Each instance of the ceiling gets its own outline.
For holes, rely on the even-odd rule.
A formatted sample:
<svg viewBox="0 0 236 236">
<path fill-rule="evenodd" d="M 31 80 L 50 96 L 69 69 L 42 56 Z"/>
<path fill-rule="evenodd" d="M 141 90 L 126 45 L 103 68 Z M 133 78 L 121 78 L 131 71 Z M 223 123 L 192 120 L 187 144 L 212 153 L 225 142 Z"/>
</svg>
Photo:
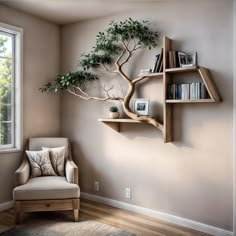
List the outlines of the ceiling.
<svg viewBox="0 0 236 236">
<path fill-rule="evenodd" d="M 163 1 L 165 0 L 0 0 L 0 3 L 7 6 L 24 11 L 24 12 L 29 13 L 58 24 L 64 24 L 71 23 L 82 20 L 111 15 L 126 11 L 133 10 L 137 7 L 142 7 L 143 4 L 148 4 L 150 3 Z"/>
</svg>

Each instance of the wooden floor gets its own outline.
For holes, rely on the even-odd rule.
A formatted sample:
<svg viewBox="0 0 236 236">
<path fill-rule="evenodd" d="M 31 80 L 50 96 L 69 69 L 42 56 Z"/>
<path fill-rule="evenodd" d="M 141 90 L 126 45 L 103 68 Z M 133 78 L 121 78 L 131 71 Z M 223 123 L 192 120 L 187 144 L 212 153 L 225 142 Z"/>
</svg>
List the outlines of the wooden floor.
<svg viewBox="0 0 236 236">
<path fill-rule="evenodd" d="M 153 218 L 138 214 L 115 208 L 92 202 L 83 200 L 82 199 L 81 204 L 80 214 L 97 221 L 117 227 L 140 236 L 209 236 L 209 235 L 185 228 L 161 221 Z M 14 227 L 14 210 L 12 209 L 0 213 L 0 232 L 2 232 L 13 227 Z M 27 223 L 27 220 L 24 222 Z"/>
</svg>

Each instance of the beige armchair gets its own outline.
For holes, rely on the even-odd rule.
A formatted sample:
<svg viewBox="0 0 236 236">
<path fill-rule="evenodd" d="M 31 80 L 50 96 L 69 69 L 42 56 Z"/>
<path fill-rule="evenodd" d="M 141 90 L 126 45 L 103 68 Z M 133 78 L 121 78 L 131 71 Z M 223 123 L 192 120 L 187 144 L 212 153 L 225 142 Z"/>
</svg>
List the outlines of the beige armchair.
<svg viewBox="0 0 236 236">
<path fill-rule="evenodd" d="M 26 154 L 24 150 L 23 162 L 15 174 L 16 186 L 13 192 L 13 198 L 15 202 L 16 223 L 20 223 L 20 217 L 23 212 L 46 211 L 73 210 L 74 214 L 74 220 L 78 221 L 80 202 L 80 190 L 78 184 L 78 169 L 74 162 L 72 161 L 71 148 L 68 138 L 30 138 L 26 145 L 26 150 L 37 151 L 41 150 L 44 147 L 52 148 L 66 146 L 65 172 L 65 176 L 46 176 L 30 178 L 30 165 Z"/>
</svg>

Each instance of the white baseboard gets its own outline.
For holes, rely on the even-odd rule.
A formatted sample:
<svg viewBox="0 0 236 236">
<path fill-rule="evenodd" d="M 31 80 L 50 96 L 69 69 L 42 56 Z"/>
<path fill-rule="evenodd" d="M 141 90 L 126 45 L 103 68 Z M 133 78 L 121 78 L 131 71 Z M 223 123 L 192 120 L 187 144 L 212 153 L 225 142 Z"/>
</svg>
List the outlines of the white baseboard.
<svg viewBox="0 0 236 236">
<path fill-rule="evenodd" d="M 14 204 L 14 201 L 7 201 L 9 202 L 1 203 L 0 204 L 0 212 L 6 210 L 13 208 Z"/>
<path fill-rule="evenodd" d="M 176 216 L 164 213 L 149 209 L 130 204 L 111 199 L 98 196 L 82 192 L 81 193 L 81 198 L 104 204 L 133 212 L 149 216 L 171 223 L 189 228 L 216 236 L 233 236 L 233 232 L 201 223 L 190 220 Z"/>
</svg>

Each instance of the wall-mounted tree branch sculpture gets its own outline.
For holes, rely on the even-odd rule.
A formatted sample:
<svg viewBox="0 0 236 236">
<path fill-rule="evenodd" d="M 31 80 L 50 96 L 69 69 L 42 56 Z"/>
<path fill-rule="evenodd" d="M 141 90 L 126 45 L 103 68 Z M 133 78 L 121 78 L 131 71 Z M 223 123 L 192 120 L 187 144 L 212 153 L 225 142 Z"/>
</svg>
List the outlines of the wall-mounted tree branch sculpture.
<svg viewBox="0 0 236 236">
<path fill-rule="evenodd" d="M 74 72 L 70 72 L 63 75 L 58 76 L 54 83 L 47 83 L 41 90 L 42 92 L 64 90 L 76 96 L 86 100 L 96 100 L 101 101 L 116 100 L 122 103 L 125 114 L 132 119 L 148 123 L 162 130 L 162 125 L 154 119 L 150 117 L 144 117 L 136 115 L 129 107 L 130 101 L 135 91 L 136 84 L 149 76 L 140 76 L 136 78 L 129 78 L 123 68 L 125 64 L 127 64 L 136 51 L 148 48 L 150 49 L 157 46 L 156 39 L 158 35 L 148 27 L 148 21 L 139 21 L 129 18 L 128 20 L 117 22 L 112 21 L 109 25 L 108 29 L 103 32 L 99 32 L 96 38 L 96 44 L 90 53 L 82 55 L 80 61 L 78 70 Z M 127 82 L 128 86 L 127 92 L 124 97 L 112 96 L 110 94 L 110 89 L 103 88 L 106 97 L 101 97 L 93 96 L 87 91 L 86 86 L 89 83 L 100 78 L 93 71 L 100 70 L 112 74 L 118 74 L 121 78 Z"/>
</svg>

